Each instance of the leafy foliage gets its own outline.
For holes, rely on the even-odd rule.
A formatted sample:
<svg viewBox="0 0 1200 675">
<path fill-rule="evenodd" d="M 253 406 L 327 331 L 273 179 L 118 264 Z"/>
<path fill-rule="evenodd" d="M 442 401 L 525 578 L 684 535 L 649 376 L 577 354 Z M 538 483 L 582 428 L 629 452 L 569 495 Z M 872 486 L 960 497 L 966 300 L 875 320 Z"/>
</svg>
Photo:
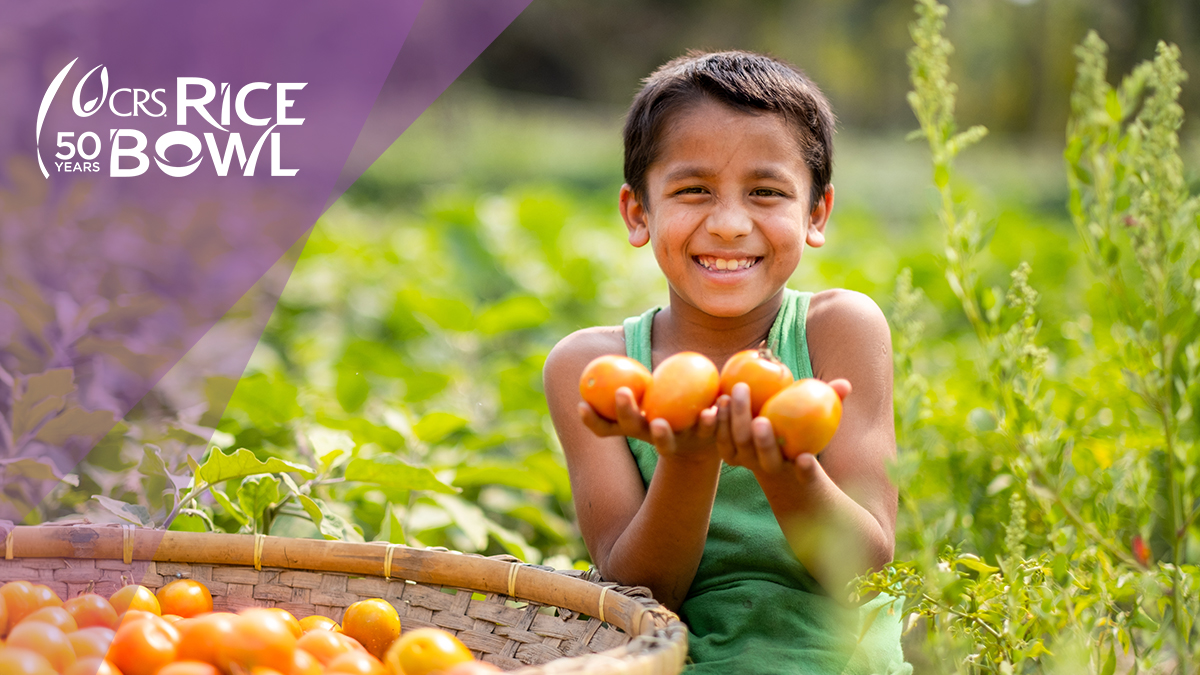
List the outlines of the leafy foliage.
<svg viewBox="0 0 1200 675">
<path fill-rule="evenodd" d="M 942 5 L 920 0 L 910 60 L 914 90 L 909 99 L 930 147 L 945 236 L 945 274 L 976 339 L 969 347 L 975 369 L 939 372 L 942 378 L 975 377 L 981 404 L 962 417 L 928 403 L 938 386 L 912 375 L 898 379 L 899 401 L 920 402 L 898 414 L 901 441 L 912 454 L 897 466 L 897 479 L 942 471 L 946 465 L 969 468 L 949 496 L 906 488 L 905 529 L 921 549 L 897 555 L 912 558 L 865 579 L 864 590 L 894 592 L 907 597 L 912 626 L 922 625 L 927 639 L 914 643 L 933 664 L 961 664 L 959 671 L 1009 673 L 1064 668 L 1112 673 L 1117 667 L 1191 672 L 1195 657 L 1196 567 L 1197 450 L 1192 408 L 1196 393 L 1198 201 L 1188 193 L 1177 148 L 1182 111 L 1176 102 L 1183 77 L 1175 48 L 1161 44 L 1155 61 L 1141 65 L 1116 90 L 1107 85 L 1103 43 L 1092 33 L 1081 47 L 1067 146 L 1071 214 L 1095 278 L 1084 315 L 1063 323 L 1061 331 L 1073 344 L 1055 354 L 1038 337 L 1044 321 L 1025 261 L 1012 270 L 1009 290 L 983 288 L 978 262 L 994 232 L 962 196 L 951 161 L 964 147 L 982 138 L 983 130 L 955 134 Z M 910 369 L 922 327 L 913 312 L 920 299 L 905 275 L 896 292 L 897 367 Z M 937 512 L 972 515 L 961 538 L 928 517 Z M 1007 524 L 997 505 L 1007 495 Z"/>
</svg>

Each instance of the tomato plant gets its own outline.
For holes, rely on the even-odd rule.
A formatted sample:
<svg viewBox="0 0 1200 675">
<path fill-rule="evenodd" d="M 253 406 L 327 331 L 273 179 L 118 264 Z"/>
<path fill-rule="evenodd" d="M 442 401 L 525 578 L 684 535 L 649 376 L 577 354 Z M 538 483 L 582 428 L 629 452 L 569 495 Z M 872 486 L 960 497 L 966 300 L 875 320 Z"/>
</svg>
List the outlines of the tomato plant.
<svg viewBox="0 0 1200 675">
<path fill-rule="evenodd" d="M 776 358 L 769 348 L 763 347 L 759 349 L 738 352 L 728 359 L 720 371 L 720 395 L 732 395 L 733 386 L 737 383 L 744 382 L 749 386 L 751 412 L 752 416 L 758 416 L 765 402 L 778 392 L 793 382 L 793 375 L 788 367 Z"/>
<path fill-rule="evenodd" d="M 432 628 L 420 628 L 405 633 L 387 652 L 385 661 L 390 673 L 408 675 L 429 675 L 451 667 L 457 664 L 474 660 L 470 650 L 456 637 L 445 631 Z"/>
<path fill-rule="evenodd" d="M 777 393 L 764 404 L 761 415 L 770 420 L 783 454 L 790 460 L 804 453 L 819 454 L 833 437 L 839 424 L 842 412 L 842 402 L 834 389 L 819 379 L 807 378 L 795 382 Z"/>
<path fill-rule="evenodd" d="M 643 399 L 642 412 L 648 420 L 665 419 L 677 433 L 695 425 L 701 412 L 712 406 L 717 397 L 719 389 L 719 372 L 708 358 L 696 352 L 680 352 L 665 359 L 654 369 L 652 382 Z"/>
<path fill-rule="evenodd" d="M 640 406 L 645 393 L 652 381 L 652 373 L 639 362 L 626 356 L 614 355 L 603 355 L 591 361 L 585 368 L 580 379 L 580 392 L 583 399 L 602 417 L 615 421 L 617 417 L 616 400 L 616 391 L 622 387 L 627 387 L 631 390 L 636 404 Z"/>
</svg>

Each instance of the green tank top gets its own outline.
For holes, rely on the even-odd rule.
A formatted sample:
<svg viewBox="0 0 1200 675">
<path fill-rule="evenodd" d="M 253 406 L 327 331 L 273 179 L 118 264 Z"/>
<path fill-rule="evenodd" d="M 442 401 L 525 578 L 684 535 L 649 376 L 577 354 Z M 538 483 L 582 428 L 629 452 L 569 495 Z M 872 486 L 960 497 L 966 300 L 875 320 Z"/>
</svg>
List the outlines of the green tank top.
<svg viewBox="0 0 1200 675">
<path fill-rule="evenodd" d="M 857 673 L 911 674 L 911 665 L 904 662 L 900 644 L 900 603 L 883 594 L 857 608 L 845 608 L 826 593 L 793 554 L 752 471 L 723 464 L 711 516 L 707 539 L 697 574 L 679 612 L 689 629 L 690 673 L 778 675 Z M 811 294 L 785 289 L 784 303 L 768 335 L 768 345 L 798 379 L 813 377 L 804 328 Z M 658 307 L 623 322 L 628 356 L 651 368 L 651 329 Z M 646 486 L 650 483 L 659 457 L 651 444 L 630 437 L 628 443 Z"/>
</svg>

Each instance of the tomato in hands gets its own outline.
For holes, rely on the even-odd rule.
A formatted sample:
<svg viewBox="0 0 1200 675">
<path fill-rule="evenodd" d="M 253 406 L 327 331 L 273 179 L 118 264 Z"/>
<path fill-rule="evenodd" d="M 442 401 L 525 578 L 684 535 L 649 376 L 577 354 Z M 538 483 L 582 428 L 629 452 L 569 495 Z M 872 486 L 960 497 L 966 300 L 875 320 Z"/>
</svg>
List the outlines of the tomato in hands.
<svg viewBox="0 0 1200 675">
<path fill-rule="evenodd" d="M 719 390 L 719 372 L 708 358 L 696 352 L 681 352 L 664 359 L 653 372 L 652 381 L 644 397 L 641 409 L 647 420 L 665 419 L 673 431 L 678 432 L 694 426 L 699 418 L 701 412 L 715 404 Z"/>
<path fill-rule="evenodd" d="M 783 455 L 791 460 L 806 452 L 816 455 L 824 449 L 836 432 L 842 412 L 841 396 L 828 384 L 813 377 L 793 383 L 769 399 L 764 405 L 760 413 L 770 421 Z"/>
<path fill-rule="evenodd" d="M 652 381 L 651 372 L 639 362 L 628 357 L 610 354 L 601 356 L 593 360 L 585 367 L 580 380 L 580 392 L 582 397 L 600 416 L 613 421 L 617 420 L 616 390 L 622 387 L 628 387 L 633 394 L 635 403 L 640 405 L 645 393 Z"/>
<path fill-rule="evenodd" d="M 750 388 L 751 417 L 757 417 L 766 401 L 793 382 L 793 376 L 789 368 L 775 357 L 771 350 L 765 346 L 759 349 L 741 351 L 730 357 L 721 370 L 719 382 L 720 386 L 720 395 L 732 395 L 733 386 L 739 382 L 745 382 Z"/>
</svg>

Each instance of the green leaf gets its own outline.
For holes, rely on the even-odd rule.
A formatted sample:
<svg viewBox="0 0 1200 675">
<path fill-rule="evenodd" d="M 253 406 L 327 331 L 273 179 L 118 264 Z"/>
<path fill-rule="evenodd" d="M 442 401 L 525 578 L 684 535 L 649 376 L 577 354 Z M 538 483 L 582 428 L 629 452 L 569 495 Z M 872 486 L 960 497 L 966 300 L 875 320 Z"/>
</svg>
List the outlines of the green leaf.
<svg viewBox="0 0 1200 675">
<path fill-rule="evenodd" d="M 264 473 L 295 472 L 306 478 L 315 477 L 315 472 L 308 466 L 273 457 L 261 462 L 249 449 L 241 448 L 229 455 L 224 454 L 214 446 L 209 457 L 200 467 L 199 474 L 208 484 L 216 484 L 226 480 L 237 479 L 252 475 Z"/>
<path fill-rule="evenodd" d="M 156 526 L 147 509 L 141 505 L 130 504 L 101 495 L 94 495 L 93 498 L 104 508 L 122 519 L 134 524 L 149 528 Z"/>
<path fill-rule="evenodd" d="M 66 402 L 66 397 L 76 391 L 73 376 L 74 371 L 70 368 L 61 368 L 34 374 L 24 378 L 23 386 L 18 385 L 19 395 L 12 407 L 12 424 L 11 429 L 14 440 L 19 440 L 48 416 L 55 415 L 62 410 Z M 109 414 L 110 422 L 113 417 Z"/>
<path fill-rule="evenodd" d="M 414 425 L 413 430 L 416 436 L 427 443 L 437 443 L 449 435 L 463 428 L 468 424 L 468 420 L 460 416 L 444 412 L 434 412 L 426 415 Z"/>
<path fill-rule="evenodd" d="M 363 541 L 362 537 L 347 520 L 330 509 L 327 503 L 319 499 L 314 499 L 304 495 L 298 495 L 298 500 L 305 511 L 316 525 L 324 538 L 328 540 Z"/>
<path fill-rule="evenodd" d="M 1122 119 L 1122 107 L 1119 100 L 1118 95 L 1116 90 L 1110 89 L 1107 93 L 1105 105 L 1105 109 L 1112 121 L 1119 123 Z"/>
<path fill-rule="evenodd" d="M 430 469 L 411 466 L 393 457 L 385 455 L 374 458 L 355 458 L 348 464 L 344 475 L 345 480 L 371 483 L 395 490 L 426 490 L 447 494 L 455 494 L 459 490 L 441 482 Z"/>
<path fill-rule="evenodd" d="M 181 509 L 177 516 L 168 529 L 172 531 L 199 532 L 214 532 L 218 530 L 207 513 L 200 509 Z"/>
<path fill-rule="evenodd" d="M 999 567 L 994 567 L 985 563 L 975 555 L 971 554 L 964 554 L 955 559 L 954 564 L 958 565 L 962 565 L 978 573 L 982 576 L 986 576 L 999 571 Z"/>
<path fill-rule="evenodd" d="M 389 502 L 385 504 L 384 514 L 376 541 L 384 541 L 396 544 L 404 544 L 406 541 L 403 530 L 402 524 L 396 514 L 396 508 Z"/>
<path fill-rule="evenodd" d="M 337 368 L 335 392 L 338 402 L 345 411 L 351 413 L 358 411 L 366 401 L 370 393 L 370 385 L 366 378 L 359 372 L 350 368 Z"/>
<path fill-rule="evenodd" d="M 555 486 L 548 478 L 525 466 L 494 462 L 475 464 L 464 464 L 457 469 L 453 483 L 456 487 L 467 487 L 483 485 L 503 485 L 519 489 L 526 489 L 549 494 L 555 492 Z"/>
<path fill-rule="evenodd" d="M 213 488 L 210 491 L 220 506 L 224 508 L 226 512 L 243 526 L 248 524 L 249 520 L 243 512 L 237 507 L 233 503 L 227 495 L 219 489 Z"/>
<path fill-rule="evenodd" d="M 280 479 L 270 474 L 258 474 L 244 478 L 237 493 L 238 502 L 245 514 L 255 522 L 261 521 L 264 512 L 273 504 L 279 501 L 280 496 L 279 491 Z"/>
<path fill-rule="evenodd" d="M 934 184 L 940 189 L 945 188 L 948 183 L 950 178 L 948 169 L 943 165 L 936 165 L 934 173 Z"/>
<path fill-rule="evenodd" d="M 72 437 L 80 437 L 94 439 L 104 434 L 113 427 L 116 420 L 111 412 L 103 410 L 97 411 L 87 411 L 77 406 L 70 406 L 48 421 L 38 432 L 35 438 L 50 445 L 62 446 Z"/>
<path fill-rule="evenodd" d="M 1110 641 L 1108 651 L 1101 669 L 1100 675 L 1114 675 L 1117 661 L 1114 643 Z"/>
<path fill-rule="evenodd" d="M 504 332 L 533 328 L 539 326 L 549 319 L 550 313 L 540 299 L 532 296 L 514 296 L 493 305 L 482 312 L 477 319 L 477 331 L 484 335 L 494 335 Z"/>
<path fill-rule="evenodd" d="M 279 378 L 270 378 L 262 372 L 242 378 L 239 382 L 228 408 L 245 412 L 254 426 L 264 430 L 274 429 L 303 415 L 303 411 L 297 401 L 298 392 L 297 387 Z"/>
</svg>

